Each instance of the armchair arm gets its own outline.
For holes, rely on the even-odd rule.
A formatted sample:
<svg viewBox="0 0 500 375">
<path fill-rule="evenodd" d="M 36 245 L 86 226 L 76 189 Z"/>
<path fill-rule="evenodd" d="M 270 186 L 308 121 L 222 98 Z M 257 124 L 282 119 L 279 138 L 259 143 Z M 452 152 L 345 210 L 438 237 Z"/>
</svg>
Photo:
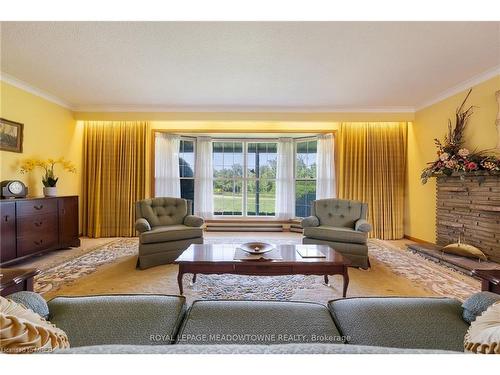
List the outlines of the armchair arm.
<svg viewBox="0 0 500 375">
<path fill-rule="evenodd" d="M 369 233 L 372 229 L 372 227 L 371 225 L 367 220 L 363 219 L 360 219 L 356 221 L 355 226 L 355 230 L 357 231 Z"/>
<path fill-rule="evenodd" d="M 192 227 L 201 227 L 204 223 L 204 219 L 200 217 L 193 215 L 187 215 L 184 219 L 184 225 Z"/>
<path fill-rule="evenodd" d="M 302 228 L 311 227 L 316 227 L 320 225 L 319 219 L 315 216 L 310 216 L 303 219 L 302 218 L 301 224 Z"/>
<path fill-rule="evenodd" d="M 135 229 L 140 233 L 142 233 L 151 230 L 151 227 L 148 221 L 144 218 L 140 218 L 136 220 L 135 225 Z"/>
</svg>

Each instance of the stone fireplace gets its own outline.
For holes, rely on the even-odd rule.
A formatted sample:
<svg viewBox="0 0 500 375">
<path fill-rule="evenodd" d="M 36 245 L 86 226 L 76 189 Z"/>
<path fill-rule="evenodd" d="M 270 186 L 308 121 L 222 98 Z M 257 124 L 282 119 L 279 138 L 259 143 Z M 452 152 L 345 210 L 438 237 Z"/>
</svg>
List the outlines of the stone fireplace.
<svg viewBox="0 0 500 375">
<path fill-rule="evenodd" d="M 462 242 L 474 245 L 485 253 L 490 261 L 500 263 L 500 176 L 494 176 L 486 174 L 479 174 L 475 175 L 469 175 L 462 179 L 458 176 L 441 176 L 437 178 L 436 236 L 437 240 L 437 245 L 442 246 L 457 242 L 460 236 Z"/>
</svg>

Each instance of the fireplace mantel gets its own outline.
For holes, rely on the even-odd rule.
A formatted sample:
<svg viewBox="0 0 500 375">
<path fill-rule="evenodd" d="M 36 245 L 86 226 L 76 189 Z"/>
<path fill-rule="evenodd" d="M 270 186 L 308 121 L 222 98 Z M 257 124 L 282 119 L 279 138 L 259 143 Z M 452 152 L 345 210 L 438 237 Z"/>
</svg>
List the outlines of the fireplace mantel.
<svg viewBox="0 0 500 375">
<path fill-rule="evenodd" d="M 436 236 L 438 245 L 442 246 L 459 241 L 459 237 L 465 242 L 475 246 L 482 250 L 490 260 L 500 263 L 500 175 L 493 175 L 483 172 L 478 172 L 462 176 L 458 175 L 446 176 L 437 176 L 437 185 Z"/>
</svg>

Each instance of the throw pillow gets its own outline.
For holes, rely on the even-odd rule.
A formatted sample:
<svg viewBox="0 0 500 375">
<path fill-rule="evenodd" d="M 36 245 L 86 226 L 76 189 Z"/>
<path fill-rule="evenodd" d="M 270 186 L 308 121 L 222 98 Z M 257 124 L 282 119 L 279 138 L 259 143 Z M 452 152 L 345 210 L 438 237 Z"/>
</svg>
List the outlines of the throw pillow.
<svg viewBox="0 0 500 375">
<path fill-rule="evenodd" d="M 500 301 L 491 306 L 480 316 L 472 323 L 465 336 L 464 347 L 466 352 L 489 354 L 500 354 Z"/>
<path fill-rule="evenodd" d="M 453 243 L 455 244 L 450 244 L 442 248 L 442 251 L 448 253 L 463 256 L 465 257 L 481 259 L 486 261 L 487 259 L 486 255 L 479 249 L 471 245 L 460 243 Z"/>
<path fill-rule="evenodd" d="M 463 318 L 467 323 L 471 323 L 492 305 L 497 302 L 500 302 L 500 295 L 486 291 L 482 291 L 474 294 L 465 300 L 462 305 L 463 309 Z"/>
<path fill-rule="evenodd" d="M 0 297 L 0 352 L 7 353 L 18 353 L 49 352 L 58 349 L 69 348 L 69 342 L 66 333 L 41 317 L 37 314 L 21 305 L 11 300 Z"/>
</svg>

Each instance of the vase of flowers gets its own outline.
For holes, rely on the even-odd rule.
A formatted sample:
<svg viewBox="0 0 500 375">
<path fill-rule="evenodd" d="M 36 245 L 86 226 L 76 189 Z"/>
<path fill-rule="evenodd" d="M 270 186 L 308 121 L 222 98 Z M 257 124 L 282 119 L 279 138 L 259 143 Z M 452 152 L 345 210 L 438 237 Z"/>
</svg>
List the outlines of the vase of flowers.
<svg viewBox="0 0 500 375">
<path fill-rule="evenodd" d="M 464 110 L 465 104 L 471 92 L 471 89 L 461 105 L 456 112 L 455 127 L 452 127 L 451 120 L 449 120 L 448 127 L 448 133 L 442 143 L 439 139 L 434 139 L 437 149 L 437 159 L 429 164 L 423 171 L 421 175 L 421 180 L 424 185 L 429 178 L 441 175 L 449 176 L 454 175 L 459 175 L 462 179 L 467 174 L 481 173 L 496 174 L 500 172 L 500 159 L 492 154 L 488 154 L 487 151 L 471 151 L 464 147 L 463 135 L 473 111 L 473 105 Z"/>
<path fill-rule="evenodd" d="M 61 165 L 63 169 L 72 173 L 76 173 L 76 169 L 72 163 L 68 161 L 63 158 L 57 159 L 49 159 L 45 160 L 35 159 L 28 159 L 24 161 L 21 165 L 21 173 L 27 173 L 33 170 L 38 167 L 43 169 L 44 173 L 42 177 L 43 189 L 44 196 L 49 197 L 53 197 L 57 196 L 57 183 L 59 179 L 54 172 L 54 168 L 57 164 Z"/>
</svg>

